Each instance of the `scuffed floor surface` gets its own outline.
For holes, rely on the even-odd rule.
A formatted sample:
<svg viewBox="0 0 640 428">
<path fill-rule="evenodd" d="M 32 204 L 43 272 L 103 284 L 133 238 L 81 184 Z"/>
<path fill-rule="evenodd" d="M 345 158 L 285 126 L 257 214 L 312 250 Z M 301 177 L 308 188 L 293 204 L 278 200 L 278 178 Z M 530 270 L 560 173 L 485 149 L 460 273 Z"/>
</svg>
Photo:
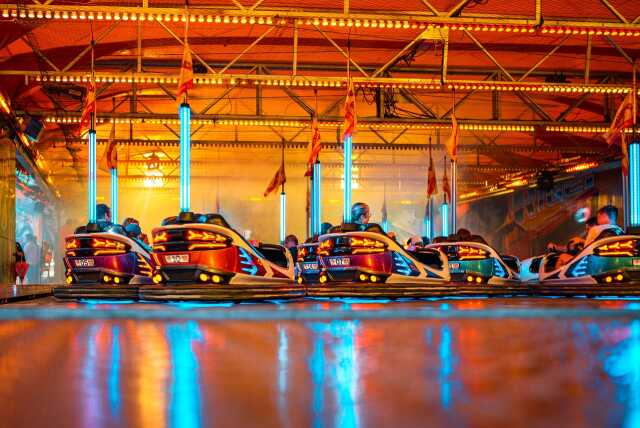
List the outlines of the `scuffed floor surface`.
<svg viewBox="0 0 640 428">
<path fill-rule="evenodd" d="M 57 303 L 52 299 L 0 307 L 0 427 L 54 426 L 79 427 L 271 427 L 423 427 L 427 426 L 526 427 L 640 426 L 640 303 L 632 300 L 484 299 L 409 302 L 321 301 L 250 305 L 174 305 Z"/>
</svg>

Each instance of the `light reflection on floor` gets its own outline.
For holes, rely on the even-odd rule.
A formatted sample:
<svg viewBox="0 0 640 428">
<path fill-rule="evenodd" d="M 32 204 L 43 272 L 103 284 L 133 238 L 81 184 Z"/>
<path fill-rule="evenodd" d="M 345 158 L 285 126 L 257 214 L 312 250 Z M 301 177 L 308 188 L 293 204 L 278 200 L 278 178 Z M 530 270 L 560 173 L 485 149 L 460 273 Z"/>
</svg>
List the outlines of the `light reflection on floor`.
<svg viewBox="0 0 640 428">
<path fill-rule="evenodd" d="M 295 302 L 291 304 L 223 305 L 189 304 L 158 305 L 95 303 L 66 303 L 55 307 L 98 311 L 108 308 L 181 311 L 232 311 L 252 309 L 276 312 L 295 310 L 318 310 L 328 312 L 327 320 L 268 319 L 261 320 L 151 319 L 17 319 L 0 321 L 0 426 L 50 426 L 54 420 L 65 426 L 98 427 L 140 426 L 189 428 L 203 426 L 319 427 L 421 426 L 640 426 L 640 317 L 628 315 L 639 303 L 633 300 L 503 299 L 453 299 L 435 301 L 386 303 L 353 299 L 339 301 Z M 409 318 L 358 319 L 358 311 L 426 307 L 441 311 L 485 311 L 494 307 L 524 312 L 533 308 L 579 308 L 591 311 L 592 315 L 573 318 Z M 53 303 L 36 301 L 7 307 L 47 311 Z M 337 309 L 353 311 L 354 319 L 331 319 L 330 314 Z M 620 316 L 602 314 L 604 310 L 620 310 Z"/>
</svg>

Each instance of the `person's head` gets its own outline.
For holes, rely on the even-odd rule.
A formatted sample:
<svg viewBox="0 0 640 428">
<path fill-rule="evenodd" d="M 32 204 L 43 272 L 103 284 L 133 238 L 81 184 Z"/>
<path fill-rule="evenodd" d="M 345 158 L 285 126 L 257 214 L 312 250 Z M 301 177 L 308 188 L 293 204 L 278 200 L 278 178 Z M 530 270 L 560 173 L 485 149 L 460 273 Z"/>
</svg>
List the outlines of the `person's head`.
<svg viewBox="0 0 640 428">
<path fill-rule="evenodd" d="M 107 204 L 98 204 L 96 207 L 97 220 L 100 221 L 110 222 L 111 220 L 111 211 Z"/>
<path fill-rule="evenodd" d="M 292 234 L 286 237 L 284 243 L 285 247 L 288 248 L 297 247 L 298 243 L 298 240 L 296 236 Z"/>
<path fill-rule="evenodd" d="M 598 210 L 597 215 L 597 225 L 617 224 L 618 210 L 615 206 L 611 205 L 606 205 Z"/>
<path fill-rule="evenodd" d="M 351 222 L 358 224 L 367 224 L 370 219 L 370 209 L 368 204 L 361 202 L 357 202 L 353 204 L 351 211 Z"/>
<path fill-rule="evenodd" d="M 594 216 L 593 216 L 586 220 L 585 224 L 585 228 L 587 232 L 593 227 L 597 225 L 597 218 Z"/>
<path fill-rule="evenodd" d="M 128 236 L 134 238 L 139 238 L 140 237 L 142 233 L 139 224 L 133 222 L 131 222 L 126 225 L 127 226 L 123 226 L 127 235 Z"/>
<path fill-rule="evenodd" d="M 122 224 L 123 228 L 126 228 L 130 224 L 134 224 L 139 225 L 139 221 L 137 219 L 129 217 L 126 217 Z"/>
<path fill-rule="evenodd" d="M 325 222 L 321 224 L 320 233 L 320 235 L 323 235 L 328 233 L 332 226 L 330 223 L 326 222 Z"/>
<path fill-rule="evenodd" d="M 456 234 L 459 240 L 462 241 L 469 240 L 467 239 L 471 238 L 471 234 L 470 231 L 464 228 L 459 228 Z"/>
<path fill-rule="evenodd" d="M 585 242 L 582 238 L 576 237 L 572 237 L 567 244 L 567 253 L 574 256 L 580 253 L 584 247 L 584 242 Z"/>
<path fill-rule="evenodd" d="M 422 245 L 425 246 L 429 245 L 430 243 L 430 238 L 426 236 L 423 236 L 421 237 L 422 241 Z"/>
</svg>

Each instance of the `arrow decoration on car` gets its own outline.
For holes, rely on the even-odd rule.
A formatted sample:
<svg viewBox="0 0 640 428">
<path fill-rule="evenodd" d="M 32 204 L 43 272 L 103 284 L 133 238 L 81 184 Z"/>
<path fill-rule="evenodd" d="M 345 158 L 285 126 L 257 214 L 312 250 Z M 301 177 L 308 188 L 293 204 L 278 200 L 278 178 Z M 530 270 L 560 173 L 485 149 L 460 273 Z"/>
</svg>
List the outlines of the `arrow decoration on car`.
<svg viewBox="0 0 640 428">
<path fill-rule="evenodd" d="M 241 265 L 246 266 L 241 268 L 243 272 L 253 276 L 257 275 L 258 268 L 255 264 L 251 256 L 244 248 L 238 247 Z"/>
</svg>

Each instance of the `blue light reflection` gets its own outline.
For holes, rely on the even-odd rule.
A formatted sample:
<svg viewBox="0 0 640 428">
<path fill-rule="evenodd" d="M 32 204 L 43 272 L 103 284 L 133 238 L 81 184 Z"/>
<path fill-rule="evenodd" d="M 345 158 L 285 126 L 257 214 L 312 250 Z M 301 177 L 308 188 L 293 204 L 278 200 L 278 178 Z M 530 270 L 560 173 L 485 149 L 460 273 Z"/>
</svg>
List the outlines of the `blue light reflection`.
<svg viewBox="0 0 640 428">
<path fill-rule="evenodd" d="M 324 409 L 324 388 L 327 383 L 333 392 L 337 410 L 334 416 L 333 426 L 344 428 L 354 428 L 360 426 L 360 417 L 358 409 L 358 400 L 359 390 L 358 386 L 359 372 L 356 342 L 356 336 L 359 326 L 358 321 L 344 321 L 340 320 L 329 323 L 314 323 L 309 326 L 314 334 L 313 352 L 309 361 L 313 385 L 313 394 L 312 409 L 314 421 L 313 427 L 324 427 L 322 416 Z M 325 345 L 330 345 L 329 351 L 331 351 L 333 359 L 326 360 Z"/>
<path fill-rule="evenodd" d="M 171 324 L 166 327 L 166 335 L 169 346 L 171 359 L 171 379 L 169 387 L 169 396 L 168 419 L 172 428 L 193 428 L 201 426 L 202 409 L 201 404 L 201 386 L 199 376 L 199 364 L 193 348 L 194 342 L 202 342 L 203 338 L 197 322 L 192 321 L 185 323 Z"/>
</svg>

